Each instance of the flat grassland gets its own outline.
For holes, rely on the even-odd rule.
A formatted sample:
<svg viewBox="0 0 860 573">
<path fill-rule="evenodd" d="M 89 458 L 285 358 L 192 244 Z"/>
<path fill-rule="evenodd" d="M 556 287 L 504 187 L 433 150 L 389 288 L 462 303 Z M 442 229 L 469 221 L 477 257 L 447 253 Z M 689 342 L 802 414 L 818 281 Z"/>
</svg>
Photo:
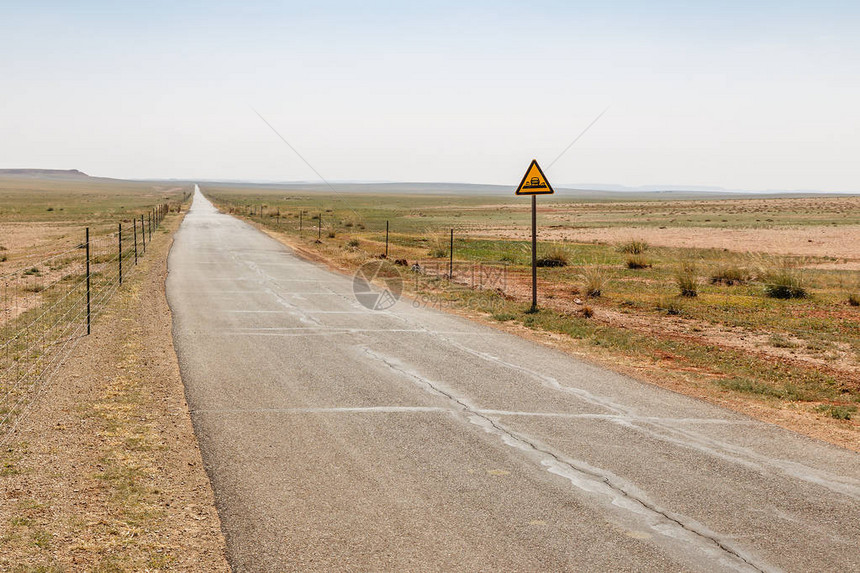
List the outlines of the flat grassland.
<svg viewBox="0 0 860 573">
<path fill-rule="evenodd" d="M 93 239 L 116 231 L 118 222 L 132 225 L 132 220 L 146 214 L 157 204 L 181 202 L 184 193 L 190 190 L 190 186 L 174 185 L 95 178 L 85 176 L 53 178 L 30 176 L 14 176 L 0 174 L 0 275 L 6 274 L 6 270 L 26 264 L 28 260 L 41 258 L 45 255 L 67 250 L 84 241 L 84 228 L 89 226 Z"/>
<path fill-rule="evenodd" d="M 36 312 L 39 306 L 63 297 L 67 287 L 83 272 L 85 235 L 85 228 L 90 229 L 91 256 L 95 274 L 99 275 L 107 262 L 115 258 L 118 248 L 118 224 L 122 224 L 123 258 L 129 258 L 135 247 L 133 243 L 136 235 L 139 248 L 143 248 L 141 217 L 146 221 L 155 206 L 167 204 L 175 211 L 192 190 L 190 185 L 174 185 L 95 178 L 83 175 L 58 177 L 9 175 L 0 172 L 0 306 L 0 327 L 23 314 Z"/>
<path fill-rule="evenodd" d="M 539 249 L 539 312 L 530 314 L 530 199 L 507 196 L 370 193 L 330 193 L 292 188 L 209 185 L 202 191 L 223 210 L 247 218 L 307 255 L 349 272 L 385 252 L 385 225 L 389 223 L 389 260 L 409 263 L 401 271 L 415 304 L 456 309 L 500 327 L 538 338 L 640 378 L 735 409 L 856 450 L 860 447 L 860 196 L 803 196 L 673 200 L 664 198 L 625 200 L 623 194 L 579 202 L 574 195 L 538 198 Z M 504 285 L 472 289 L 464 267 L 490 263 L 506 267 Z M 454 232 L 455 277 L 426 276 L 427 267 L 447 269 L 451 228 Z M 424 273 L 409 270 L 414 262 L 421 262 Z"/>
</svg>

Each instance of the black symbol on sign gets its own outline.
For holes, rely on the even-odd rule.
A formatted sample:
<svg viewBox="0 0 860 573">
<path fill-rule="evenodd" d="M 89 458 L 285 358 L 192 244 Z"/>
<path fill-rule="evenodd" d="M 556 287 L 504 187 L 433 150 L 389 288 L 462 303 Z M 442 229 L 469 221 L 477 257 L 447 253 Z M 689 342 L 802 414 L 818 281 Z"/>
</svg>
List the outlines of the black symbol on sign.
<svg viewBox="0 0 860 573">
<path fill-rule="evenodd" d="M 523 186 L 523 189 L 545 188 L 548 186 L 544 183 L 542 183 L 539 177 L 532 177 L 529 182 L 529 183 Z"/>
</svg>

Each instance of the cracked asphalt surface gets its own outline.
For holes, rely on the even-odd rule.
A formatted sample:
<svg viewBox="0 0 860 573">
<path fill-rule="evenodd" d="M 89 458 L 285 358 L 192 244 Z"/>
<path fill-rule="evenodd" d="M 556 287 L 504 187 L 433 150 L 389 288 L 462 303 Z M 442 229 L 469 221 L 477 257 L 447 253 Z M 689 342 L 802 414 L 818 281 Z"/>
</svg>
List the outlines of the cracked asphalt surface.
<svg viewBox="0 0 860 573">
<path fill-rule="evenodd" d="M 278 242 L 237 219 L 218 212 L 198 191 L 170 254 L 167 293 L 174 316 L 174 338 L 190 409 L 228 543 L 228 556 L 235 571 L 333 570 L 580 571 L 860 571 L 860 455 L 595 367 L 562 353 L 449 314 L 414 307 L 406 298 L 384 311 L 366 309 L 356 300 L 351 279 L 299 258 Z"/>
</svg>

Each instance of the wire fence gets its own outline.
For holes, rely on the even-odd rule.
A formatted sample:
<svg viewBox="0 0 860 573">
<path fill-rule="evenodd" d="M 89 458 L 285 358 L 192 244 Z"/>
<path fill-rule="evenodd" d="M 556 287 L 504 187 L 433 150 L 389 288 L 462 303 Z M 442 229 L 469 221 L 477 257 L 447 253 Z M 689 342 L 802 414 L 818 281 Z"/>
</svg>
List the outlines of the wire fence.
<svg viewBox="0 0 860 573">
<path fill-rule="evenodd" d="M 71 249 L 48 256 L 0 277 L 0 444 L 10 436 L 37 394 L 41 385 L 68 355 L 75 343 L 92 330 L 93 321 L 103 310 L 113 294 L 134 271 L 138 262 L 145 254 L 152 240 L 152 235 L 171 208 L 163 203 L 146 214 L 118 224 L 114 231 L 93 238 L 88 227 L 82 230 L 80 243 Z"/>
</svg>

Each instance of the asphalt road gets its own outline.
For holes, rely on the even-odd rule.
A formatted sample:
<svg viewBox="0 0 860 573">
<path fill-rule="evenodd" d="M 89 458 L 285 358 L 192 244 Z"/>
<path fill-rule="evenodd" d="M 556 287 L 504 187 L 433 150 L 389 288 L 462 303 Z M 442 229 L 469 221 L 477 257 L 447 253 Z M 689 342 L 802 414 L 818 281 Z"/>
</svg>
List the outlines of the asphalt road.
<svg viewBox="0 0 860 573">
<path fill-rule="evenodd" d="M 334 570 L 527 571 L 860 571 L 860 456 L 586 364 L 562 353 L 445 313 L 416 307 L 404 298 L 388 310 L 368 310 L 355 299 L 352 280 L 300 259 L 287 248 L 241 221 L 219 212 L 198 192 L 170 253 L 167 292 L 174 315 L 174 335 L 188 401 L 228 543 L 229 558 L 235 571 Z"/>
</svg>

